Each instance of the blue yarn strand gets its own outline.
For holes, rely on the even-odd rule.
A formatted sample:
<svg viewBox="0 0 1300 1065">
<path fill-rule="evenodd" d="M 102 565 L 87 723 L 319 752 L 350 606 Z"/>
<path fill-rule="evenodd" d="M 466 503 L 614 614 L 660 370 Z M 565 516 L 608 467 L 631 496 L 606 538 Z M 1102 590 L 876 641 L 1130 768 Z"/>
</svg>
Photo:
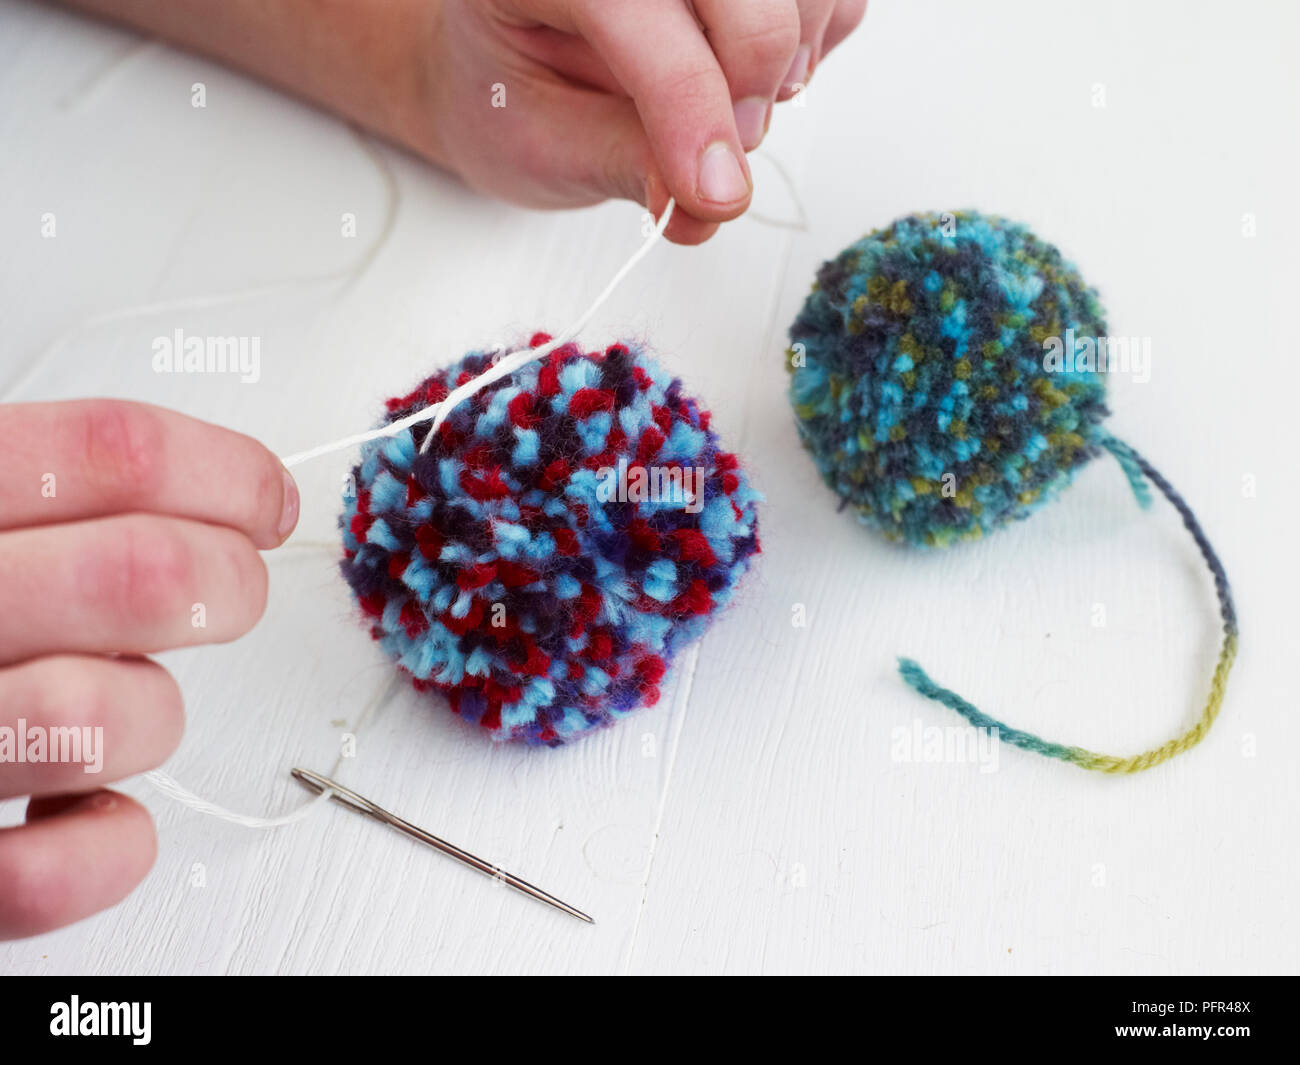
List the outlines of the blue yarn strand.
<svg viewBox="0 0 1300 1065">
<path fill-rule="evenodd" d="M 907 684 L 922 695 L 942 704 L 965 718 L 975 727 L 991 731 L 998 740 L 1047 757 L 1068 761 L 1077 761 L 1086 751 L 1045 740 L 1033 734 L 1013 728 L 981 711 L 952 690 L 941 687 L 929 677 L 918 663 L 908 658 L 898 658 L 899 672 Z"/>
<path fill-rule="evenodd" d="M 1114 456 L 1125 474 L 1140 507 L 1147 510 L 1152 505 L 1152 495 L 1139 458 L 1130 446 L 1108 434 L 1100 439 L 1099 443 Z"/>
</svg>

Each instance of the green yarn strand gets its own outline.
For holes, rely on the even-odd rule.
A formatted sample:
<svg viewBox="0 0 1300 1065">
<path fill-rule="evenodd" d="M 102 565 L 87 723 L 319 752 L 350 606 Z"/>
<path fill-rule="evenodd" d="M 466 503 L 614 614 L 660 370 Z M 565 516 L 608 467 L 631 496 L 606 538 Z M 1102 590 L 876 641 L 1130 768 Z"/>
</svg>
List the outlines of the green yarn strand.
<svg viewBox="0 0 1300 1065">
<path fill-rule="evenodd" d="M 1031 733 L 1012 728 L 986 714 L 954 692 L 935 683 L 915 661 L 900 658 L 898 668 L 905 682 L 919 693 L 938 702 L 966 718 L 973 726 L 993 731 L 1002 742 L 1087 769 L 1116 774 L 1137 773 L 1160 764 L 1192 748 L 1203 739 L 1216 720 L 1224 700 L 1228 678 L 1237 653 L 1238 625 L 1229 582 L 1222 564 L 1191 509 L 1171 484 L 1132 447 L 1110 436 L 1100 442 L 1118 460 L 1141 506 L 1147 506 L 1152 498 L 1147 484 L 1153 484 L 1177 511 L 1196 543 L 1215 583 L 1224 636 L 1203 709 L 1193 726 L 1161 745 L 1134 756 L 1121 758 L 1048 741 Z"/>
</svg>

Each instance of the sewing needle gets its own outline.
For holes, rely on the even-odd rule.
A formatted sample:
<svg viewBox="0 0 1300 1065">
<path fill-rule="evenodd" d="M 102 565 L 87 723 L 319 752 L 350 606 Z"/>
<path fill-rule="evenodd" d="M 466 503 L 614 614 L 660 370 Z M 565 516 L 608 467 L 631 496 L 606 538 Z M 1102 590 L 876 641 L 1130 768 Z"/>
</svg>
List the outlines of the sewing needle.
<svg viewBox="0 0 1300 1065">
<path fill-rule="evenodd" d="M 373 802 L 328 778 L 301 768 L 294 768 L 291 772 L 293 777 L 305 786 L 319 794 L 330 791 L 332 800 L 390 826 L 430 846 L 454 859 L 531 897 L 544 902 L 586 923 L 595 924 L 591 917 L 527 882 L 431 834 L 382 808 Z"/>
</svg>

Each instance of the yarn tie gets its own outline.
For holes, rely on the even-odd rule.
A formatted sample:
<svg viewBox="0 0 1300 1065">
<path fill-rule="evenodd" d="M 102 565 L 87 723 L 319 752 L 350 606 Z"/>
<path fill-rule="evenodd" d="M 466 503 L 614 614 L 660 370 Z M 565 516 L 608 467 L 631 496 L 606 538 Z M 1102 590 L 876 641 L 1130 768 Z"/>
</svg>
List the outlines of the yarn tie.
<svg viewBox="0 0 1300 1065">
<path fill-rule="evenodd" d="M 1220 652 L 1211 679 L 1208 697 L 1198 718 L 1189 728 L 1157 747 L 1129 757 L 1118 757 L 1049 741 L 1031 733 L 1011 727 L 986 714 L 954 692 L 934 682 L 916 661 L 900 657 L 898 667 L 903 679 L 919 693 L 938 702 L 966 718 L 974 727 L 994 731 L 1002 742 L 1083 768 L 1114 774 L 1138 773 L 1160 764 L 1194 747 L 1205 737 L 1220 712 L 1238 644 L 1238 624 L 1227 573 L 1190 507 L 1167 479 L 1131 446 L 1108 434 L 1098 442 L 1116 458 L 1125 473 L 1141 507 L 1149 506 L 1151 496 L 1146 482 L 1153 484 L 1177 511 L 1192 536 L 1212 576 L 1218 599 L 1223 635 Z"/>
</svg>

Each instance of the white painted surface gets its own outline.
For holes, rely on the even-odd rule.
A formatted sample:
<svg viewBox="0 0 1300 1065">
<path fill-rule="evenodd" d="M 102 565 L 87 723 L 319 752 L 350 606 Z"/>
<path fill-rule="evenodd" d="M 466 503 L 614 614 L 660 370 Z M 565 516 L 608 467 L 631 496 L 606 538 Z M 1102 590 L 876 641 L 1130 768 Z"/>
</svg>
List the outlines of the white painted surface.
<svg viewBox="0 0 1300 1065">
<path fill-rule="evenodd" d="M 342 732 L 358 728 L 359 754 L 340 771 L 345 783 L 590 911 L 599 923 L 585 928 L 339 808 L 270 834 L 205 820 L 130 782 L 159 819 L 161 856 L 149 879 L 119 908 L 57 933 L 0 947 L 0 970 L 27 973 L 635 972 L 1216 972 L 1297 970 L 1297 664 L 1296 337 L 1297 9 L 1289 3 L 874 3 L 863 30 L 819 73 L 800 110 L 782 106 L 757 171 L 760 212 L 789 220 L 799 213 L 770 159 L 780 160 L 807 215 L 806 231 L 741 220 L 701 249 L 658 248 L 585 333 L 592 344 L 642 334 L 706 401 L 766 495 L 763 556 L 738 605 L 672 673 L 660 707 L 556 753 L 498 746 L 403 687 L 357 726 L 392 671 L 357 623 L 333 562 L 337 489 L 351 457 L 335 455 L 300 470 L 305 512 L 292 546 L 270 555 L 272 605 L 252 634 L 233 645 L 165 656 L 187 693 L 190 730 L 167 770 L 201 794 L 248 813 L 281 812 L 304 800 L 287 769 L 333 766 Z M 103 394 L 147 399 L 251 433 L 283 454 L 368 426 L 384 398 L 482 341 L 566 325 L 641 239 L 637 209 L 617 204 L 579 213 L 533 214 L 476 198 L 442 175 L 227 70 L 61 12 L 8 0 L 0 4 L 0 392 L 5 401 Z M 1003 748 L 996 770 L 894 761 L 893 730 L 955 724 L 893 675 L 894 654 L 909 652 L 984 708 L 1049 737 L 1125 754 L 1170 735 L 1200 707 L 1218 638 L 1211 588 L 1172 510 L 1137 511 L 1115 464 L 1099 459 L 1049 511 L 980 545 L 928 556 L 889 547 L 839 513 L 799 448 L 783 394 L 782 338 L 818 263 L 867 230 L 910 210 L 968 205 L 1021 217 L 1063 248 L 1104 293 L 1114 332 L 1154 338 L 1151 382 L 1116 382 L 1112 427 L 1156 461 L 1196 508 L 1231 573 L 1243 624 L 1242 652 L 1220 724 L 1196 751 L 1148 775 L 1117 781 Z M 262 337 L 260 383 L 152 373 L 151 339 L 174 329 Z M 359 237 L 339 238 L 341 213 L 357 213 Z M 207 109 L 189 106 L 193 82 L 207 84 Z M 58 238 L 41 239 L 42 213 L 56 213 Z M 791 626 L 793 604 L 807 607 L 808 628 Z"/>
</svg>

